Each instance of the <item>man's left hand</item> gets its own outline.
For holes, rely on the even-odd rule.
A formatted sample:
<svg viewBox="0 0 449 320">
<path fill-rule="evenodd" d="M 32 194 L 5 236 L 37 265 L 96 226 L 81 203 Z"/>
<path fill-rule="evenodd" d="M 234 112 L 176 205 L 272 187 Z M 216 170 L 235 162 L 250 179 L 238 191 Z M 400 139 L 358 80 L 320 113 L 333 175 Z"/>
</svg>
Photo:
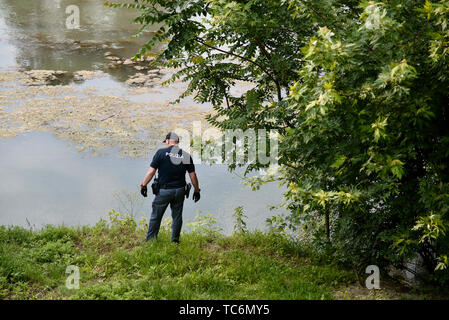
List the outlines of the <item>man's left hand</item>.
<svg viewBox="0 0 449 320">
<path fill-rule="evenodd" d="M 193 199 L 195 203 L 200 200 L 200 191 L 195 191 L 193 194 Z"/>
</svg>

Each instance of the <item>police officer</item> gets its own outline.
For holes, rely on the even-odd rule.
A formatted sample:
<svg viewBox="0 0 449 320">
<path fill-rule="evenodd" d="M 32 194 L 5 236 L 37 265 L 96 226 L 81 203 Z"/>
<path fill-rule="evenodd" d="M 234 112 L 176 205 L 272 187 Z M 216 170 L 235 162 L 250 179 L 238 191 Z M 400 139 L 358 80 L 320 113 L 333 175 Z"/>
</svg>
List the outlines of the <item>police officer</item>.
<svg viewBox="0 0 449 320">
<path fill-rule="evenodd" d="M 165 142 L 165 148 L 159 149 L 155 154 L 150 165 L 150 167 L 141 185 L 141 193 L 145 198 L 147 195 L 147 185 L 158 170 L 158 179 L 159 189 L 152 204 L 152 212 L 146 237 L 146 241 L 157 237 L 159 231 L 162 218 L 169 203 L 172 213 L 172 228 L 171 241 L 179 244 L 179 240 L 182 224 L 182 214 L 184 199 L 186 192 L 186 183 L 185 174 L 187 171 L 194 188 L 193 199 L 196 203 L 200 198 L 200 190 L 194 164 L 191 155 L 179 148 L 179 138 L 177 134 L 173 132 L 169 132 L 166 137 Z"/>
</svg>

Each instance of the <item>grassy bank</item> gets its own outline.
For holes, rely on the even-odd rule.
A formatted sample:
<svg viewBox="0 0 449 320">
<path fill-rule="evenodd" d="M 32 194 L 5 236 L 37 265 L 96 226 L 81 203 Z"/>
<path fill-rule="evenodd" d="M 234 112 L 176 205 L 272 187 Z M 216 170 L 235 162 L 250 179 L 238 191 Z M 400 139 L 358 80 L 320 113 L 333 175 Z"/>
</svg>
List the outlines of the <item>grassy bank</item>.
<svg viewBox="0 0 449 320">
<path fill-rule="evenodd" d="M 102 220 L 94 226 L 76 228 L 48 226 L 38 231 L 15 227 L 0 227 L 0 299 L 327 299 L 351 297 L 342 288 L 349 288 L 355 284 L 354 274 L 334 266 L 314 263 L 289 241 L 273 234 L 254 232 L 225 236 L 216 231 L 203 219 L 189 225 L 194 231 L 183 233 L 179 246 L 170 242 L 169 223 L 164 223 L 158 240 L 148 243 L 143 242 L 146 226 L 130 217 L 121 217 L 113 212 L 108 221 Z M 80 273 L 79 289 L 67 289 L 66 284 L 66 268 L 70 265 L 78 266 Z"/>
</svg>

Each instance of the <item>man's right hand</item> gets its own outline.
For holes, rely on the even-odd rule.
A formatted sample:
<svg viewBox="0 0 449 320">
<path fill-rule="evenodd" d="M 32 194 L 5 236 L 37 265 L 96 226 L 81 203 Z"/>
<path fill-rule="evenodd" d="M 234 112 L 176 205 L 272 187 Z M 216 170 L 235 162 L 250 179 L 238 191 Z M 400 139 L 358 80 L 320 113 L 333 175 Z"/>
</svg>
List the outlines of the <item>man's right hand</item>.
<svg viewBox="0 0 449 320">
<path fill-rule="evenodd" d="M 147 197 L 147 186 L 145 186 L 141 185 L 141 193 L 143 197 Z"/>
<path fill-rule="evenodd" d="M 193 194 L 193 199 L 195 203 L 200 200 L 200 191 L 195 191 Z"/>
</svg>

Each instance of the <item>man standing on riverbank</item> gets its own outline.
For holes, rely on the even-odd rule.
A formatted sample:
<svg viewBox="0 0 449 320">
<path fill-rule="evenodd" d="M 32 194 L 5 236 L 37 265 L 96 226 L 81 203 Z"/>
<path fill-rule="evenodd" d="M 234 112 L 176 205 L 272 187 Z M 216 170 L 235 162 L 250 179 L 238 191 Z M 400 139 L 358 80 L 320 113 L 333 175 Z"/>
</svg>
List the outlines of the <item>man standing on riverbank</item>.
<svg viewBox="0 0 449 320">
<path fill-rule="evenodd" d="M 158 170 L 158 177 L 155 182 L 158 184 L 152 206 L 152 212 L 146 237 L 146 241 L 157 237 L 159 231 L 162 218 L 169 204 L 172 212 L 172 228 L 171 241 L 179 244 L 179 240 L 182 224 L 182 214 L 184 199 L 186 192 L 186 185 L 185 174 L 187 171 L 194 188 L 193 199 L 196 203 L 200 198 L 200 191 L 195 169 L 191 155 L 184 151 L 178 147 L 179 139 L 177 133 L 169 132 L 165 139 L 165 148 L 159 149 L 155 154 L 153 158 L 148 171 L 141 186 L 141 193 L 145 198 L 147 195 L 147 185 Z"/>
</svg>

